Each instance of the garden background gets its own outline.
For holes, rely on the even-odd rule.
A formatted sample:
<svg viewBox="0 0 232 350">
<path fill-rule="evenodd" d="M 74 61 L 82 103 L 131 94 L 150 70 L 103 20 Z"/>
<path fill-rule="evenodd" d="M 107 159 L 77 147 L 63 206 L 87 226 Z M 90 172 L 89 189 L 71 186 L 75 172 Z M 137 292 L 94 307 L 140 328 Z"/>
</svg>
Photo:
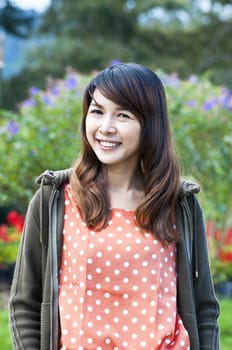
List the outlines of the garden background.
<svg viewBox="0 0 232 350">
<path fill-rule="evenodd" d="M 95 1 L 52 1 L 47 11 L 29 23 L 28 31 L 22 33 L 20 24 L 0 13 L 0 22 L 5 31 L 31 43 L 25 54 L 24 65 L 18 74 L 2 81 L 2 103 L 0 115 L 0 266 L 3 271 L 1 288 L 5 293 L 1 293 L 0 308 L 1 338 L 6 340 L 3 350 L 10 350 L 9 336 L 6 307 L 9 288 L 6 277 L 6 268 L 14 264 L 27 204 L 36 188 L 34 181 L 37 176 L 46 169 L 61 169 L 71 166 L 79 151 L 79 122 L 81 115 L 81 99 L 84 87 L 95 72 L 119 61 L 134 61 L 147 65 L 158 73 L 166 88 L 171 122 L 174 138 L 181 161 L 183 176 L 197 181 L 201 186 L 199 197 L 205 213 L 210 256 L 213 276 L 222 310 L 220 321 L 222 333 L 222 350 L 232 349 L 232 336 L 230 316 L 232 309 L 232 203 L 231 199 L 232 167 L 232 91 L 232 73 L 231 69 L 232 53 L 230 34 L 232 27 L 232 7 L 229 1 L 209 1 L 208 11 L 202 9 L 199 1 L 119 1 L 112 3 L 106 0 Z"/>
</svg>

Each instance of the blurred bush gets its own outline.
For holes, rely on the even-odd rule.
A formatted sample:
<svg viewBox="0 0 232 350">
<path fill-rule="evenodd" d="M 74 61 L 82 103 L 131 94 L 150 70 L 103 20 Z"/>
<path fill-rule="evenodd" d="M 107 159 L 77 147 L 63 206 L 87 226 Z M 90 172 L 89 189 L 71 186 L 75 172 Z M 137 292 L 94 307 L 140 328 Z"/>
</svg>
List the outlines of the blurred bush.
<svg viewBox="0 0 232 350">
<path fill-rule="evenodd" d="M 0 206 L 14 205 L 21 212 L 25 211 L 27 203 L 35 189 L 34 180 L 44 169 L 62 169 L 70 166 L 77 156 L 79 149 L 78 125 L 82 112 L 82 96 L 83 90 L 92 75 L 83 75 L 69 69 L 64 79 L 48 82 L 48 86 L 43 91 L 35 87 L 30 88 L 30 97 L 21 104 L 18 113 L 1 110 L 0 115 L 0 136 L 2 140 L 0 144 L 0 189 L 1 193 Z M 231 116 L 232 104 L 232 95 L 229 89 L 212 85 L 207 79 L 193 76 L 186 80 L 180 80 L 175 74 L 168 75 L 160 71 L 159 74 L 166 87 L 171 123 L 177 148 L 181 158 L 184 176 L 194 179 L 200 183 L 202 187 L 201 197 L 207 218 L 216 221 L 223 228 L 231 214 L 232 152 L 232 120 Z"/>
<path fill-rule="evenodd" d="M 34 180 L 40 173 L 48 168 L 53 170 L 69 167 L 75 159 L 79 150 L 78 129 L 78 124 L 82 111 L 82 96 L 83 90 L 89 79 L 83 75 L 78 74 L 69 70 L 64 80 L 50 81 L 44 92 L 35 87 L 30 88 L 30 96 L 20 106 L 18 113 L 13 113 L 5 110 L 0 111 L 0 136 L 2 140 L 0 144 L 0 188 L 1 194 L 0 203 L 0 207 L 8 206 L 23 212 L 25 211 L 27 204 L 35 189 L 35 185 Z"/>
<path fill-rule="evenodd" d="M 169 111 L 174 137 L 180 157 L 183 169 L 183 175 L 191 178 L 200 183 L 202 192 L 201 195 L 207 219 L 215 220 L 220 228 L 222 228 L 230 224 L 232 209 L 232 203 L 231 199 L 232 193 L 231 187 L 232 179 L 232 118 L 231 114 L 232 108 L 232 93 L 229 89 L 222 86 L 215 86 L 206 79 L 194 76 L 190 76 L 188 80 L 182 81 L 175 75 L 164 76 L 168 99 Z"/>
</svg>

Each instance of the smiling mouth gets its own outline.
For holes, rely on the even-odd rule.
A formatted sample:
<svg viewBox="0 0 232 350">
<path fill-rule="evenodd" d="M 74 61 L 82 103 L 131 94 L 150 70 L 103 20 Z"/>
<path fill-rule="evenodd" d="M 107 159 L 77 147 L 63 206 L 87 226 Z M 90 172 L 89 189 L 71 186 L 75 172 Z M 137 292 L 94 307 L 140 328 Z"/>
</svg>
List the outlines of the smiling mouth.
<svg viewBox="0 0 232 350">
<path fill-rule="evenodd" d="M 106 148 L 114 148 L 120 145 L 122 143 L 118 142 L 113 142 L 101 140 L 98 140 L 98 143 L 102 146 Z"/>
</svg>

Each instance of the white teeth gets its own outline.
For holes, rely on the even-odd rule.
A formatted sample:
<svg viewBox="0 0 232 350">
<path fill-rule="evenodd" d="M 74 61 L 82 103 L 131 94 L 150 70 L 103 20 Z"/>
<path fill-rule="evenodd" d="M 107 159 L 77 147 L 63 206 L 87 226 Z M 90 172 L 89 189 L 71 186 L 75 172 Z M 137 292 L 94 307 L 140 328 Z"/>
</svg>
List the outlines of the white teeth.
<svg viewBox="0 0 232 350">
<path fill-rule="evenodd" d="M 113 147 L 117 146 L 117 143 L 110 142 L 104 141 L 100 141 L 100 144 L 105 147 Z"/>
</svg>

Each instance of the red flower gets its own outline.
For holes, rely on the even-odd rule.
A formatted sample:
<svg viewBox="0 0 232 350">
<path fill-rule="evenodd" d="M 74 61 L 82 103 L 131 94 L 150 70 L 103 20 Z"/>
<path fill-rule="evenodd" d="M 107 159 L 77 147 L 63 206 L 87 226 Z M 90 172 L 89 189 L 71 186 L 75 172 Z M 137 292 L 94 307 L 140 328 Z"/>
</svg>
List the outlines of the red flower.
<svg viewBox="0 0 232 350">
<path fill-rule="evenodd" d="M 232 227 L 231 228 L 227 228 L 229 229 L 226 231 L 224 242 L 226 245 L 232 245 Z"/>
<path fill-rule="evenodd" d="M 18 231 L 21 232 L 23 228 L 24 224 L 24 216 L 19 214 L 17 211 L 13 210 L 9 212 L 6 218 L 7 222 L 12 226 Z"/>
<path fill-rule="evenodd" d="M 217 241 L 219 242 L 221 238 L 222 234 L 221 236 L 221 231 L 217 230 L 215 230 L 215 223 L 213 221 L 209 221 L 206 226 L 206 232 L 208 239 L 212 238 Z"/>
<path fill-rule="evenodd" d="M 231 262 L 232 264 L 232 252 L 230 251 L 226 251 L 226 249 L 221 249 L 219 253 L 219 258 L 220 256 L 221 261 L 227 262 Z"/>
<path fill-rule="evenodd" d="M 223 245 L 219 252 L 219 256 L 222 261 L 228 262 L 232 262 L 232 228 L 228 228 L 226 232 L 225 231 L 225 235 L 223 238 Z"/>
<path fill-rule="evenodd" d="M 0 241 L 9 241 L 8 230 L 8 226 L 6 224 L 2 224 L 1 226 L 0 224 Z"/>
</svg>

